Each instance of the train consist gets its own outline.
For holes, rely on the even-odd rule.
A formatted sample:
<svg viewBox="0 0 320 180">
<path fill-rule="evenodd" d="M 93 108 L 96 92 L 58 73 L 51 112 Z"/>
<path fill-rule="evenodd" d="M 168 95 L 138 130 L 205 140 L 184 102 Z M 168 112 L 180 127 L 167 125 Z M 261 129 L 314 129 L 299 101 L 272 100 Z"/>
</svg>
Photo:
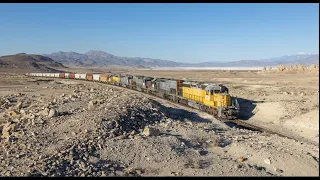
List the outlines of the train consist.
<svg viewBox="0 0 320 180">
<path fill-rule="evenodd" d="M 144 76 L 138 76 L 115 74 L 92 74 L 88 73 L 84 74 L 64 73 L 27 73 L 26 76 L 41 77 L 61 78 L 94 81 L 123 87 L 136 90 L 156 96 L 178 103 L 182 104 L 207 112 L 216 116 L 216 117 L 231 120 L 238 117 L 240 109 L 236 98 L 231 97 L 226 86 L 219 84 L 210 84 L 197 82 L 193 82 L 173 79 L 161 78 L 156 78 Z"/>
</svg>

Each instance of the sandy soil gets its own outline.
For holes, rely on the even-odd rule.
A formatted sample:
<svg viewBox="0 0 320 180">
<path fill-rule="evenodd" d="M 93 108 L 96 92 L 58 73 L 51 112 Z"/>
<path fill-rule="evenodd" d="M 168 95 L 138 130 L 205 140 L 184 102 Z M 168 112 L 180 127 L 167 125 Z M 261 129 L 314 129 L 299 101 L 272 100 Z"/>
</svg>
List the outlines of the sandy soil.
<svg viewBox="0 0 320 180">
<path fill-rule="evenodd" d="M 135 70 L 130 73 L 154 76 L 184 78 L 223 83 L 227 85 L 232 95 L 239 98 L 242 111 L 242 119 L 270 128 L 286 131 L 289 135 L 299 136 L 298 140 L 284 138 L 277 135 L 256 132 L 237 128 L 214 119 L 211 115 L 139 93 L 98 83 L 72 80 L 53 80 L 47 81 L 43 78 L 26 78 L 16 75 L 2 75 L 0 79 L 0 92 L 1 100 L 0 119 L 1 123 L 8 123 L 6 114 L 14 109 L 19 102 L 23 102 L 20 108 L 21 114 L 15 118 L 16 128 L 10 132 L 9 139 L 3 138 L 0 143 L 2 147 L 0 151 L 0 176 L 7 176 L 172 176 L 319 176 L 319 154 L 318 139 L 319 128 L 318 101 L 318 74 L 307 74 L 303 76 L 298 74 L 275 74 L 243 71 L 239 72 L 211 72 L 139 71 Z M 101 125 L 103 120 L 111 117 L 114 119 L 119 118 L 120 125 L 107 130 L 103 129 Z M 160 132 L 151 137 L 143 132 L 146 127 L 155 128 Z M 48 117 L 48 112 L 54 109 L 58 112 L 55 116 Z M 133 135 L 128 126 L 138 127 Z M 5 126 L 1 126 L 3 134 Z"/>
</svg>

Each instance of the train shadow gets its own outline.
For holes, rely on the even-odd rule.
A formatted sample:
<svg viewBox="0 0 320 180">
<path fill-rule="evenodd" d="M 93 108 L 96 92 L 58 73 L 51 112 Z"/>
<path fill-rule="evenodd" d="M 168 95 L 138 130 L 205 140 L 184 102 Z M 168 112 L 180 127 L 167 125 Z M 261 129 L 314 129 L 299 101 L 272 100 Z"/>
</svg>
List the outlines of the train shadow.
<svg viewBox="0 0 320 180">
<path fill-rule="evenodd" d="M 262 103 L 265 101 L 255 101 L 241 98 L 237 98 L 240 108 L 240 113 L 238 119 L 241 120 L 247 120 L 251 118 L 253 115 L 254 117 L 254 112 L 253 112 L 256 107 L 257 102 L 258 103 Z"/>
<path fill-rule="evenodd" d="M 167 107 L 158 102 L 154 100 L 151 100 L 153 104 L 157 106 L 161 112 L 163 112 L 167 117 L 171 119 L 180 121 L 184 122 L 187 119 L 192 122 L 208 123 L 212 122 L 208 119 L 200 117 L 197 113 L 191 112 L 183 109 L 177 108 Z"/>
</svg>

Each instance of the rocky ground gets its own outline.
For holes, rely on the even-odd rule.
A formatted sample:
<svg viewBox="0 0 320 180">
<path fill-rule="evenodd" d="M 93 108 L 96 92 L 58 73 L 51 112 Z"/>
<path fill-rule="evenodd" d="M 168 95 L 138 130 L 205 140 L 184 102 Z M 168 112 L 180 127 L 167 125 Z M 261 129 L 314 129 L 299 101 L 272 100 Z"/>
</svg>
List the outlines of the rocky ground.
<svg viewBox="0 0 320 180">
<path fill-rule="evenodd" d="M 0 77 L 0 123 L 1 141 L 0 156 L 1 160 L 0 171 L 0 176 L 319 176 L 319 147 L 311 143 L 281 137 L 275 135 L 242 129 L 219 122 L 210 115 L 136 92 L 93 82 L 42 78 L 26 78 L 16 75 L 8 75 Z"/>
</svg>

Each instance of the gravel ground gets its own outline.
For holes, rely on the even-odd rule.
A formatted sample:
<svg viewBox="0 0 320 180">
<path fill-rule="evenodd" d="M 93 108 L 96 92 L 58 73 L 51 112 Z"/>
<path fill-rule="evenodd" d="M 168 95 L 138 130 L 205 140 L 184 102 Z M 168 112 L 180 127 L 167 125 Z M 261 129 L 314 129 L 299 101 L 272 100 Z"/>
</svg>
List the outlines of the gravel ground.
<svg viewBox="0 0 320 180">
<path fill-rule="evenodd" d="M 218 121 L 208 114 L 173 104 L 163 100 L 127 90 L 98 83 L 69 80 L 62 80 L 38 81 L 34 79 L 24 79 L 20 77 L 12 77 L 8 86 L 12 90 L 2 91 L 0 98 L 0 132 L 2 132 L 0 154 L 1 163 L 0 168 L 0 176 L 84 176 L 88 177 L 103 176 L 319 176 L 319 148 L 315 145 L 269 134 L 231 127 Z M 8 79 L 2 79 L 1 83 L 6 84 Z"/>
</svg>

